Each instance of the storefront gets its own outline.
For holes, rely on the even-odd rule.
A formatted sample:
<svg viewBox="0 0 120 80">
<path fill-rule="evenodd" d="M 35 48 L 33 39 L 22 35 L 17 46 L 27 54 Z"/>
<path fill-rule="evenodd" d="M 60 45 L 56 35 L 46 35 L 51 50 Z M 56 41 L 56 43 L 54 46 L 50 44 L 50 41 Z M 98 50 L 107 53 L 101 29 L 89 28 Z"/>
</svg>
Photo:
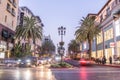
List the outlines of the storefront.
<svg viewBox="0 0 120 80">
<path fill-rule="evenodd" d="M 5 57 L 5 52 L 7 49 L 7 45 L 5 41 L 1 41 L 0 44 L 0 59 L 4 59 Z"/>
<path fill-rule="evenodd" d="M 14 41 L 14 37 L 13 39 L 15 32 L 5 26 L 1 24 L 0 25 L 0 33 L 1 31 L 0 36 L 0 59 L 9 58 L 11 53 L 11 51 L 13 47 Z"/>
</svg>

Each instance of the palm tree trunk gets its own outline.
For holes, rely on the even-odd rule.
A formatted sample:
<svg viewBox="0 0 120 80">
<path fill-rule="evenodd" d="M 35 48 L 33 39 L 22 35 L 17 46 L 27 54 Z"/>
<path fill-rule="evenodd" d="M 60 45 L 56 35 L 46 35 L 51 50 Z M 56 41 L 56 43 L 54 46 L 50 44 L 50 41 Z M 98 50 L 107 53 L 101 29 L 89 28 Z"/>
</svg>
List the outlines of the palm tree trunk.
<svg viewBox="0 0 120 80">
<path fill-rule="evenodd" d="M 97 51 L 98 47 L 97 42 L 97 37 L 95 37 L 95 41 L 96 45 L 95 43 L 96 49 L 96 59 L 98 56 Z"/>
<path fill-rule="evenodd" d="M 92 48 L 92 40 L 89 39 L 88 41 L 89 45 L 89 51 L 88 49 L 89 58 L 91 58 Z"/>
</svg>

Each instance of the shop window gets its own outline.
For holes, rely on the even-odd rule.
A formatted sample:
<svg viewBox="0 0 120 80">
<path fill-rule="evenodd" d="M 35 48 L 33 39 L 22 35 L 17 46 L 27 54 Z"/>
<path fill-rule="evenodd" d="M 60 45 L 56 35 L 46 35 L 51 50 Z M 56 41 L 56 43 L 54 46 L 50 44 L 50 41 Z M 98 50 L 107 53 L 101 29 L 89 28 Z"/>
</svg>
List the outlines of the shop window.
<svg viewBox="0 0 120 80">
<path fill-rule="evenodd" d="M 7 38 L 9 37 L 8 32 L 8 31 L 3 29 L 2 32 L 2 37 Z"/>
<path fill-rule="evenodd" d="M 11 32 L 9 35 L 9 39 L 10 37 L 12 39 L 14 36 L 13 32 L 12 34 Z"/>
</svg>

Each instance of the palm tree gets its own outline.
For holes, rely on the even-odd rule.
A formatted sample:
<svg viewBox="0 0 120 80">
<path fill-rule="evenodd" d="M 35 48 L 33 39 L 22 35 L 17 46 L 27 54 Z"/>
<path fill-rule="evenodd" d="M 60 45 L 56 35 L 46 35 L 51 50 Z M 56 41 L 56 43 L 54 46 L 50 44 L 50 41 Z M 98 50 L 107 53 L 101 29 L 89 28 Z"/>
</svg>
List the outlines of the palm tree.
<svg viewBox="0 0 120 80">
<path fill-rule="evenodd" d="M 17 26 L 15 38 L 20 39 L 20 38 L 26 40 L 30 41 L 28 40 L 32 39 L 34 43 L 36 38 L 42 39 L 42 27 L 38 25 L 37 24 L 37 23 L 34 17 L 28 18 L 30 17 L 24 17 L 24 23 L 21 27 L 21 25 Z"/>
<path fill-rule="evenodd" d="M 71 56 L 71 52 L 71 51 L 75 54 L 72 54 L 73 55 L 77 55 L 77 52 L 80 51 L 79 46 L 79 44 L 75 41 L 77 40 L 71 40 L 69 44 L 68 45 L 68 50 Z M 73 57 L 74 56 L 72 56 L 72 57 Z"/>
<path fill-rule="evenodd" d="M 101 30 L 96 24 L 95 26 L 95 22 L 93 18 L 92 17 L 88 17 L 84 18 L 84 16 L 82 20 L 81 18 L 81 26 L 77 29 L 75 33 L 76 36 L 76 40 L 81 42 L 88 41 L 89 45 L 89 50 L 88 51 L 89 57 L 91 57 L 92 47 L 92 42 L 95 36 L 96 37 L 98 35 Z"/>
<path fill-rule="evenodd" d="M 21 47 L 20 43 L 16 43 L 18 44 L 15 44 L 12 52 L 14 53 L 10 56 L 18 58 L 23 57 L 24 54 L 21 53 L 22 49 L 22 45 Z"/>
<path fill-rule="evenodd" d="M 35 44 L 36 39 L 40 39 L 41 41 L 42 37 L 42 26 L 38 25 L 35 18 L 34 17 L 28 18 L 30 17 L 24 17 L 24 21 L 23 25 L 18 25 L 16 29 L 16 31 L 15 38 L 19 40 L 19 41 L 24 40 L 28 42 L 29 43 L 30 43 L 30 38 L 34 43 Z M 29 44 L 29 45 L 30 45 L 31 44 Z M 27 50 L 27 47 L 26 48 Z"/>
</svg>

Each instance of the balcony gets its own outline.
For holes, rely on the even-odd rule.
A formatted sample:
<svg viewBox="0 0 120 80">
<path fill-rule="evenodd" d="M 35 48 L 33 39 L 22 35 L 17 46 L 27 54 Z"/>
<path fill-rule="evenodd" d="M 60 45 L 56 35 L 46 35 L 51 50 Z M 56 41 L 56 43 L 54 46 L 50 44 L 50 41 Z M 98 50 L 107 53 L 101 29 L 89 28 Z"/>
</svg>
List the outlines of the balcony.
<svg viewBox="0 0 120 80">
<path fill-rule="evenodd" d="M 12 11 L 10 7 L 7 7 L 7 10 L 10 14 Z"/>
<path fill-rule="evenodd" d="M 17 5 L 14 1 L 13 6 L 16 8 Z"/>
<path fill-rule="evenodd" d="M 13 10 L 11 14 L 14 16 L 16 15 L 14 11 Z"/>
<path fill-rule="evenodd" d="M 7 0 L 11 3 L 14 1 L 12 0 Z"/>
<path fill-rule="evenodd" d="M 13 0 L 9 0 L 10 3 L 16 8 L 17 5 L 15 1 Z"/>
</svg>

